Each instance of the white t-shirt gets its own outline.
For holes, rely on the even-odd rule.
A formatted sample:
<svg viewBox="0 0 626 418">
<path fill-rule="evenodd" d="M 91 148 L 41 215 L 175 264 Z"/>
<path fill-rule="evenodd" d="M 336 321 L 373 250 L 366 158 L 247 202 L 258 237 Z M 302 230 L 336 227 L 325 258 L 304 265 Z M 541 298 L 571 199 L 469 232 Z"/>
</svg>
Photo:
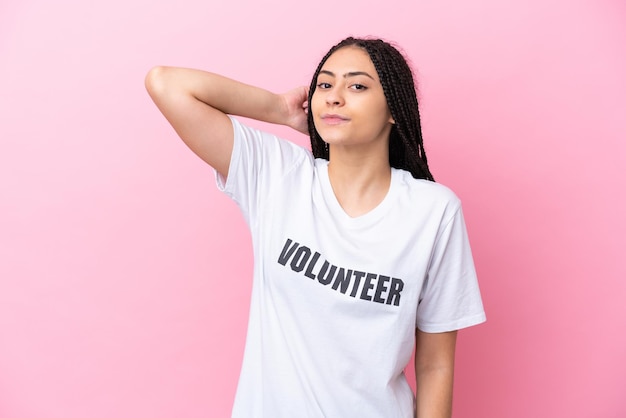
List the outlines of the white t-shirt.
<svg viewBox="0 0 626 418">
<path fill-rule="evenodd" d="M 218 175 L 218 186 L 238 204 L 251 230 L 255 261 L 251 306 L 244 358 L 232 416 L 239 418 L 322 418 L 413 417 L 413 395 L 403 373 L 412 354 L 416 327 L 425 332 L 446 332 L 481 323 L 485 318 L 459 199 L 445 186 L 425 180 L 415 180 L 408 171 L 393 169 L 389 192 L 378 206 L 364 215 L 352 219 L 341 208 L 330 185 L 326 160 L 314 159 L 310 151 L 272 135 L 246 126 L 231 118 L 234 128 L 234 145 L 227 181 Z"/>
</svg>

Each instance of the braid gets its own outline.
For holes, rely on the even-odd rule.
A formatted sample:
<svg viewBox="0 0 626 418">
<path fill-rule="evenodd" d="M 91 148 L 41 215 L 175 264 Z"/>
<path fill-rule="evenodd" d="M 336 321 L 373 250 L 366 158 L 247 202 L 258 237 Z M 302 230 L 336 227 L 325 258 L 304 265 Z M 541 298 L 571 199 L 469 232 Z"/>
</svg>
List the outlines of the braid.
<svg viewBox="0 0 626 418">
<path fill-rule="evenodd" d="M 435 181 L 429 169 L 422 136 L 419 109 L 414 80 L 411 69 L 403 55 L 394 47 L 385 41 L 378 39 L 358 39 L 349 37 L 332 47 L 319 64 L 312 79 L 308 99 L 311 110 L 311 100 L 316 87 L 318 74 L 326 61 L 336 50 L 348 46 L 357 46 L 366 51 L 370 57 L 378 74 L 391 115 L 395 123 L 392 127 L 389 138 L 389 162 L 392 167 L 406 170 L 410 172 L 414 178 Z M 308 126 L 313 154 L 317 158 L 329 159 L 328 147 L 315 128 L 312 112 L 308 112 Z"/>
</svg>

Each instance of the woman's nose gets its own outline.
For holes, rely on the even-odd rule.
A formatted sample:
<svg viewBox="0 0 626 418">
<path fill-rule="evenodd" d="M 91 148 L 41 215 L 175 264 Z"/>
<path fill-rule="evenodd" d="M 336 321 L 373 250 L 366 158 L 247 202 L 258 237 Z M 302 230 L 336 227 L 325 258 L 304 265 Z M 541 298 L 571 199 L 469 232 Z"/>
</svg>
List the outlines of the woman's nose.
<svg viewBox="0 0 626 418">
<path fill-rule="evenodd" d="M 328 105 L 339 106 L 343 104 L 344 103 L 344 99 L 342 94 L 335 88 L 333 88 L 326 96 L 326 102 Z"/>
</svg>

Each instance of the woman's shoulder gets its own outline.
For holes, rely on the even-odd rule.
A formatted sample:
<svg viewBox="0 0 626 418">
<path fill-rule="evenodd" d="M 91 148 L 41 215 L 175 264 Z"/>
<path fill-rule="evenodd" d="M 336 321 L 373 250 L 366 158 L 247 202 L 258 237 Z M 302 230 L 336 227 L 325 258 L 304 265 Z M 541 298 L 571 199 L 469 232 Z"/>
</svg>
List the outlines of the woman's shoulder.
<svg viewBox="0 0 626 418">
<path fill-rule="evenodd" d="M 400 187 L 406 189 L 407 194 L 422 203 L 427 202 L 440 205 L 458 207 L 461 203 L 459 198 L 453 190 L 449 187 L 440 183 L 424 179 L 415 179 L 410 172 L 400 169 L 393 169 Z"/>
<path fill-rule="evenodd" d="M 233 125 L 234 135 L 235 142 L 244 142 L 249 148 L 256 148 L 272 154 L 277 154 L 281 157 L 288 157 L 292 159 L 297 159 L 313 160 L 311 151 L 289 139 L 286 139 L 279 135 L 256 127 L 248 124 L 231 115 L 229 115 Z"/>
</svg>

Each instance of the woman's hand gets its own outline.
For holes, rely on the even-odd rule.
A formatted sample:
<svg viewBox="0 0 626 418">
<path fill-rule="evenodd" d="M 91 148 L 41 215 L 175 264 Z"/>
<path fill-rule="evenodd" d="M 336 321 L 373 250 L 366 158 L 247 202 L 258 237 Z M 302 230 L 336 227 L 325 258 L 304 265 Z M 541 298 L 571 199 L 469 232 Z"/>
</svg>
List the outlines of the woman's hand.
<svg viewBox="0 0 626 418">
<path fill-rule="evenodd" d="M 300 86 L 280 95 L 280 97 L 284 104 L 286 125 L 308 136 L 308 125 L 307 121 L 308 105 L 308 92 L 309 88 L 304 86 Z"/>
</svg>

